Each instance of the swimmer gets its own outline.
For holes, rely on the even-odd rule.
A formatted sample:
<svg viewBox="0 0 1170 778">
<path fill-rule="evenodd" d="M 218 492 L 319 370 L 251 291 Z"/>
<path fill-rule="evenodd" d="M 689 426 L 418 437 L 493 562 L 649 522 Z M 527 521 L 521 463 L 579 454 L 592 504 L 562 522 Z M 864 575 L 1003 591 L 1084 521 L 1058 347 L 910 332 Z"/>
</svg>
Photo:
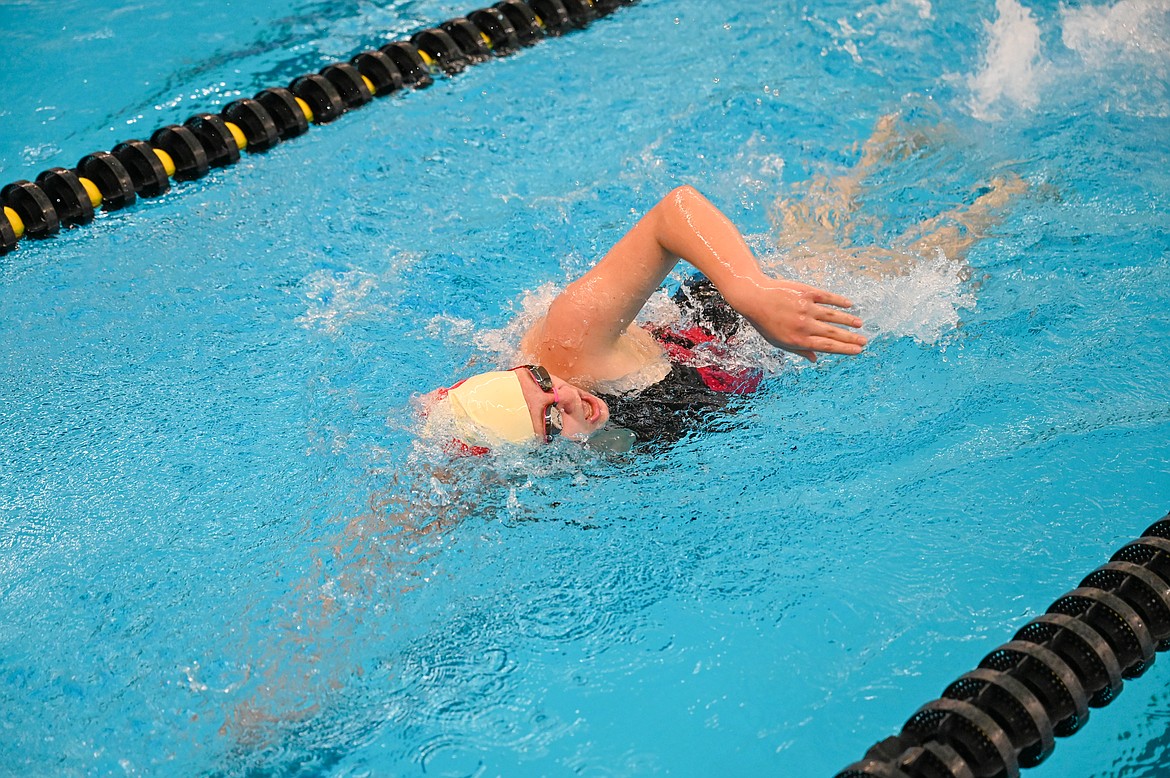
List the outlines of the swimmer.
<svg viewBox="0 0 1170 778">
<path fill-rule="evenodd" d="M 478 375 L 435 393 L 429 415 L 450 412 L 460 443 L 475 453 L 501 443 L 519 444 L 561 436 L 584 442 L 604 427 L 618 409 L 623 411 L 614 421 L 643 441 L 662 423 L 662 413 L 723 406 L 731 394 L 750 392 L 759 382 L 759 374 L 695 367 L 689 358 L 698 344 L 733 336 L 740 319 L 755 328 L 770 344 L 816 362 L 818 354 L 858 355 L 866 345 L 861 319 L 847 311 L 853 303 L 843 296 L 766 274 L 734 224 L 693 187 L 682 186 L 666 195 L 587 273 L 567 286 L 521 340 L 521 350 L 530 365 Z M 707 309 L 704 320 L 729 322 L 724 332 L 716 333 L 696 328 L 680 333 L 635 325 L 635 317 L 681 259 L 702 273 L 702 280 L 684 285 L 681 297 Z"/>
<path fill-rule="evenodd" d="M 867 344 L 849 298 L 767 274 L 731 221 L 695 189 L 680 186 L 660 201 L 588 272 L 567 286 L 522 337 L 518 367 L 476 375 L 425 397 L 426 437 L 445 434 L 451 452 L 478 454 L 503 446 L 526 446 L 565 437 L 612 451 L 636 442 L 671 442 L 738 396 L 757 389 L 762 371 L 720 360 L 720 348 L 751 326 L 772 345 L 815 362 L 821 354 L 857 355 Z M 395 593 L 430 581 L 429 555 L 448 529 L 485 510 L 483 496 L 502 483 L 494 468 L 475 467 L 469 459 L 395 472 L 388 487 L 370 496 L 368 510 L 347 519 L 335 542 L 316 551 L 310 578 L 296 588 L 297 598 L 280 616 L 288 634 L 270 644 L 271 656 L 256 657 L 254 689 L 227 713 L 222 732 L 232 734 L 242 751 L 250 752 L 279 740 L 285 728 L 317 716 L 323 703 L 345 685 L 354 641 L 349 630 L 365 629 L 363 603 L 376 602 L 379 609 Z M 777 213 L 785 229 L 779 240 L 789 257 L 808 261 L 801 271 L 811 277 L 836 263 L 869 274 L 902 272 L 918 256 L 937 251 L 957 260 L 982 236 L 1023 183 L 1012 177 L 998 179 L 968 207 L 949 210 L 905 233 L 895 250 L 853 246 L 845 239 L 862 181 L 873 165 L 903 153 L 883 120 L 855 169 L 836 179 L 814 182 L 803 200 L 781 200 Z M 680 260 L 688 262 L 703 275 L 685 281 L 673 298 L 694 326 L 638 325 L 634 320 Z"/>
<path fill-rule="evenodd" d="M 483 454 L 496 445 L 547 442 L 558 436 L 625 451 L 634 442 L 675 441 L 708 412 L 722 408 L 736 395 L 754 392 L 762 377 L 759 370 L 726 368 L 710 364 L 710 357 L 749 324 L 771 345 L 815 362 L 820 354 L 858 355 L 867 346 L 861 319 L 849 310 L 854 304 L 844 296 L 766 273 L 735 225 L 696 189 L 686 185 L 673 190 L 640 219 L 593 268 L 565 288 L 520 340 L 522 366 L 473 376 L 424 398 L 428 423 L 448 432 L 457 453 Z M 995 214 L 1024 186 L 1018 177 L 999 178 L 969 207 L 947 211 L 906 233 L 898 250 L 852 246 L 829 219 L 847 218 L 855 206 L 858 188 L 877 161 L 906 156 L 906 146 L 893 133 L 895 117 L 882 117 L 854 170 L 830 182 L 813 183 L 809 191 L 830 205 L 783 209 L 789 253 L 811 277 L 826 263 L 845 262 L 868 275 L 905 272 L 913 258 L 940 251 L 959 261 L 995 220 Z M 639 326 L 634 319 L 681 260 L 702 274 L 684 283 L 674 300 L 700 324 L 680 331 L 656 325 Z"/>
</svg>

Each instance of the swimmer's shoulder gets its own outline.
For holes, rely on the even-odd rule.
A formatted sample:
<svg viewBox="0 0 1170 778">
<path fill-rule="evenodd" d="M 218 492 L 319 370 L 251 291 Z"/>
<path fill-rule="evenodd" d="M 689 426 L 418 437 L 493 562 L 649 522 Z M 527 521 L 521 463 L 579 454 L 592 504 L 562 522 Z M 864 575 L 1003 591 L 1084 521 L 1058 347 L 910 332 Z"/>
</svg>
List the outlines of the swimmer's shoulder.
<svg viewBox="0 0 1170 778">
<path fill-rule="evenodd" d="M 522 338 L 520 348 L 522 358 L 543 365 L 556 376 L 587 390 L 614 393 L 637 390 L 661 380 L 669 373 L 670 365 L 665 351 L 649 332 L 636 325 L 629 326 L 613 346 L 602 353 L 581 350 L 579 343 L 568 342 L 563 338 L 549 338 L 543 326 L 543 320 L 537 320 Z"/>
</svg>

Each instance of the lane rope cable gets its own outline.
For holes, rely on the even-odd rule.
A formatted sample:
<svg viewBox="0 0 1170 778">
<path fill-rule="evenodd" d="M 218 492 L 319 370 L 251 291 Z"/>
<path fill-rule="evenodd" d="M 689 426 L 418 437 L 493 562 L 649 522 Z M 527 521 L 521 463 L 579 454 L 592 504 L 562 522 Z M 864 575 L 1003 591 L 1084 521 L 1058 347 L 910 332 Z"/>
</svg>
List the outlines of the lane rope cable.
<svg viewBox="0 0 1170 778">
<path fill-rule="evenodd" d="M 1153 664 L 1156 652 L 1170 649 L 1170 513 L 1081 581 L 1080 585 L 1055 601 L 1044 614 L 1027 623 L 1007 642 L 988 654 L 976 669 L 961 676 L 944 690 L 941 697 L 920 707 L 897 734 L 872 746 L 863 759 L 838 772 L 836 778 L 1018 778 L 1021 769 L 1038 765 L 1052 753 L 1056 738 L 1068 737 L 1081 729 L 1088 720 L 1090 708 L 1106 706 L 1121 692 L 1124 680 L 1140 677 Z"/>
<path fill-rule="evenodd" d="M 429 87 L 437 75 L 452 76 L 469 67 L 584 27 L 637 0 L 505 0 L 416 33 L 408 40 L 395 41 L 294 79 L 287 87 L 265 88 L 252 97 L 232 101 L 218 113 L 198 113 L 182 123 L 159 128 L 148 140 L 129 140 L 83 157 L 74 168 L 53 167 L 38 174 L 34 181 L 18 180 L 0 188 L 0 257 L 14 250 L 22 239 L 47 239 L 65 228 L 91 223 L 99 209 L 110 212 L 131 206 L 140 198 L 153 198 L 168 192 L 172 183 L 199 179 L 215 168 L 238 163 L 242 152 L 261 153 L 308 131 L 310 125 L 330 123 L 349 111 L 404 89 Z"/>
</svg>

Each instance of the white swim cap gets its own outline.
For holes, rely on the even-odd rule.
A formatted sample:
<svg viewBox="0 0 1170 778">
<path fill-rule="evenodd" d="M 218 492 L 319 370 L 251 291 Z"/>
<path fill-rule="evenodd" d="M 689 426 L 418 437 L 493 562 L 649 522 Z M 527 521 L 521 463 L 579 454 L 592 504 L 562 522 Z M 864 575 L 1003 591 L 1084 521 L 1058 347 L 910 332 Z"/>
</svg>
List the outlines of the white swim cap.
<svg viewBox="0 0 1170 778">
<path fill-rule="evenodd" d="M 462 442 L 472 445 L 492 445 L 503 441 L 514 444 L 522 444 L 536 439 L 529 408 L 525 399 L 519 377 L 512 371 L 494 371 L 470 377 L 445 392 Z"/>
</svg>

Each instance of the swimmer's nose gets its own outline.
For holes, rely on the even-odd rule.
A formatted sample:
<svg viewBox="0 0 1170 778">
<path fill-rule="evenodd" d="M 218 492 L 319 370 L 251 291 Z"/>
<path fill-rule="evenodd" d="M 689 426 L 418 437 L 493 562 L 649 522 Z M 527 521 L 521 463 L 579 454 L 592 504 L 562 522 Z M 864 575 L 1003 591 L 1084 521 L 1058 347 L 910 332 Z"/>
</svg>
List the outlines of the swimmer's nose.
<svg viewBox="0 0 1170 778">
<path fill-rule="evenodd" d="M 563 413 L 589 421 L 591 416 L 593 407 L 585 398 L 585 394 L 575 386 L 567 385 L 561 391 L 561 401 L 559 405 Z"/>
<path fill-rule="evenodd" d="M 560 391 L 560 401 L 558 404 L 562 411 L 571 415 L 582 406 L 582 400 L 580 392 L 577 388 L 570 385 L 565 385 Z"/>
</svg>

